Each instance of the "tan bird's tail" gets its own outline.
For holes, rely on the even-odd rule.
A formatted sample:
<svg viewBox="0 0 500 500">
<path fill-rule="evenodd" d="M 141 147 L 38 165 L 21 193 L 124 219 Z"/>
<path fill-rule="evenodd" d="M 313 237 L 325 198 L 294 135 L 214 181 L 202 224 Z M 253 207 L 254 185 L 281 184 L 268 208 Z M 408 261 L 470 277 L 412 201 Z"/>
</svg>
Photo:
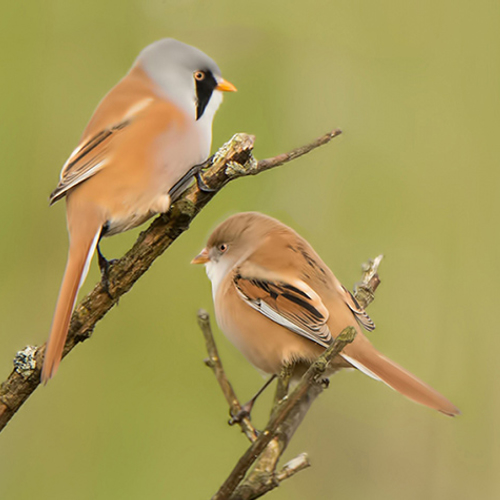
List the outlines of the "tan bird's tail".
<svg viewBox="0 0 500 500">
<path fill-rule="evenodd" d="M 100 236 L 101 224 L 97 221 L 86 220 L 84 224 L 78 228 L 79 233 L 76 238 L 72 234 L 67 263 L 56 306 L 49 338 L 47 342 L 41 376 L 41 381 L 45 383 L 55 374 L 60 363 L 67 335 L 71 316 L 76 300 L 78 292 L 86 277 L 90 263 Z M 80 234 L 84 232 L 88 234 Z"/>
<path fill-rule="evenodd" d="M 455 416 L 460 414 L 460 411 L 447 399 L 431 387 L 416 377 L 399 365 L 389 359 L 379 352 L 370 344 L 365 344 L 362 349 L 356 349 L 352 351 L 348 348 L 349 354 L 340 354 L 343 358 L 364 373 L 383 382 L 393 389 L 399 392 L 413 401 L 437 410 L 449 416 Z"/>
</svg>

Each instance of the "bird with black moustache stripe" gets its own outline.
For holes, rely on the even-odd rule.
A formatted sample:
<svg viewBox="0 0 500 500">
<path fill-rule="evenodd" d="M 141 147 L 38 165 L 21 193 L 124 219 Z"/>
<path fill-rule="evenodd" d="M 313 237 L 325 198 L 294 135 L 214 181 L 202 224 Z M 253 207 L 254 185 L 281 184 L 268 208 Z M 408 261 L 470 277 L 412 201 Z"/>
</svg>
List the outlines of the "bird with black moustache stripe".
<svg viewBox="0 0 500 500">
<path fill-rule="evenodd" d="M 155 214 L 168 211 L 172 202 L 190 182 L 197 166 L 207 159 L 211 148 L 213 118 L 222 100 L 222 92 L 237 90 L 232 84 L 222 78 L 219 68 L 214 61 L 198 49 L 172 39 L 163 39 L 148 46 L 141 52 L 129 72 L 101 101 L 84 131 L 79 144 L 63 167 L 58 185 L 50 197 L 50 204 L 66 197 L 67 223 L 70 239 L 68 259 L 55 311 L 40 379 L 45 382 L 55 374 L 61 360 L 69 323 L 79 289 L 85 278 L 91 259 L 102 236 L 110 236 L 138 226 Z"/>
</svg>

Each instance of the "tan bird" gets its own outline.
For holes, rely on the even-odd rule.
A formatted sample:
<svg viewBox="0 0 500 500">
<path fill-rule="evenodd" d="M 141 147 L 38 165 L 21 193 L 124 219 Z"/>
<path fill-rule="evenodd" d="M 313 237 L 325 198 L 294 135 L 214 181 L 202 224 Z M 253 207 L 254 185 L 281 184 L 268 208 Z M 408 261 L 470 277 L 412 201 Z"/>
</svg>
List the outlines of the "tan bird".
<svg viewBox="0 0 500 500">
<path fill-rule="evenodd" d="M 59 365 L 65 342 L 70 318 L 80 286 L 85 278 L 91 258 L 101 237 L 115 234 L 136 227 L 155 214 L 168 211 L 172 200 L 182 192 L 197 172 L 197 166 L 207 159 L 211 146 L 213 117 L 222 100 L 222 91 L 235 91 L 236 87 L 223 79 L 216 63 L 202 52 L 195 48 L 172 39 L 163 39 L 143 49 L 128 73 L 100 102 L 84 132 L 79 144 L 63 167 L 58 186 L 49 198 L 51 204 L 66 196 L 68 226 L 70 241 L 68 260 L 55 311 L 41 375 L 42 382 L 53 376 Z"/>
<path fill-rule="evenodd" d="M 352 295 L 338 280 L 305 239 L 277 220 L 259 213 L 249 212 L 234 215 L 218 226 L 209 238 L 207 245 L 191 263 L 206 265 L 207 276 L 211 279 L 217 322 L 224 333 L 255 367 L 269 374 L 278 374 L 283 365 L 294 363 L 302 368 L 311 364 L 345 327 L 354 326 L 358 333 L 353 343 L 347 346 L 332 362 L 331 373 L 341 368 L 356 368 L 373 378 L 381 381 L 410 399 L 451 416 L 458 415 L 459 411 L 452 403 L 432 388 L 376 350 L 361 330 L 361 326 L 370 332 L 376 326 Z"/>
</svg>

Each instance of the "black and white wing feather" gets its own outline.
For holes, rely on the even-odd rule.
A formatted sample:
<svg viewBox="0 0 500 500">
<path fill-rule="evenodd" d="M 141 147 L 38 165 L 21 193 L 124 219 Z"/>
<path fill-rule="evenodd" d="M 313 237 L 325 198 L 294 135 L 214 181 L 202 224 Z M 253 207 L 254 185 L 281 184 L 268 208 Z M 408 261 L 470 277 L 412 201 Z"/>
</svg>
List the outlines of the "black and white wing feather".
<svg viewBox="0 0 500 500">
<path fill-rule="evenodd" d="M 243 300 L 252 307 L 273 321 L 306 338 L 324 347 L 328 347 L 333 340 L 327 324 L 329 313 L 318 295 L 303 281 L 297 280 L 292 283 L 281 280 L 269 280 L 258 278 L 242 276 L 237 270 L 233 277 L 233 284 Z"/>
</svg>

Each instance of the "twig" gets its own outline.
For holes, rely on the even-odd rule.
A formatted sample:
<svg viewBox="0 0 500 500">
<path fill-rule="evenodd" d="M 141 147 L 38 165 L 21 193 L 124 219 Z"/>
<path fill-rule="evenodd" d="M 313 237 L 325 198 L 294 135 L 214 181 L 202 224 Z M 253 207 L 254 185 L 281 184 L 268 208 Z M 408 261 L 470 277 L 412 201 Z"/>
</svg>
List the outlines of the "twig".
<svg viewBox="0 0 500 500">
<path fill-rule="evenodd" d="M 311 143 L 283 154 L 264 160 L 259 160 L 258 166 L 259 172 L 273 168 L 293 160 L 312 151 L 312 150 L 329 143 L 333 139 L 342 133 L 342 130 L 336 129 L 329 133 L 321 136 Z"/>
<path fill-rule="evenodd" d="M 370 260 L 362 265 L 362 272 L 363 272 L 361 281 L 354 285 L 354 294 L 359 304 L 364 308 L 368 307 L 374 299 L 374 294 L 380 283 L 380 279 L 378 275 L 378 268 L 384 256 L 380 255 L 375 258 Z"/>
<path fill-rule="evenodd" d="M 185 191 L 168 213 L 157 217 L 147 230 L 141 233 L 133 247 L 111 267 L 109 275 L 110 283 L 109 291 L 112 299 L 100 283 L 83 299 L 73 314 L 64 351 L 64 356 L 80 342 L 90 337 L 96 324 L 118 301 L 121 296 L 130 290 L 135 283 L 148 269 L 155 260 L 188 228 L 191 222 L 201 210 L 225 184 L 236 178 L 247 175 L 254 175 L 283 163 L 283 158 L 276 163 L 275 159 L 262 160 L 263 163 L 257 162 L 252 155 L 255 137 L 245 134 L 236 134 L 229 142 L 224 145 L 210 162 L 204 174 L 204 180 L 214 192 L 200 191 L 196 183 Z M 0 388 L 0 432 L 39 385 L 40 371 L 46 345 L 38 347 L 32 357 L 35 367 L 27 372 L 19 373 L 15 368 Z M 309 145 L 289 153 L 285 163 L 325 143 L 317 140 Z M 329 135 L 336 136 L 338 131 Z"/>
<path fill-rule="evenodd" d="M 240 413 L 242 408 L 240 403 L 224 371 L 214 339 L 210 323 L 209 314 L 204 310 L 200 309 L 197 314 L 199 326 L 203 333 L 205 340 L 207 351 L 209 356 L 205 361 L 206 365 L 212 369 L 229 406 L 231 415 L 236 415 Z M 257 439 L 257 435 L 256 431 L 248 417 L 240 418 L 238 423 L 249 440 L 253 442 Z"/>
<path fill-rule="evenodd" d="M 259 172 L 273 168 L 298 158 L 303 155 L 308 153 L 316 148 L 326 144 L 343 132 L 339 128 L 320 137 L 311 143 L 307 145 L 297 148 L 287 153 L 282 154 L 272 158 L 261 160 L 258 163 Z"/>
<path fill-rule="evenodd" d="M 276 475 L 276 479 L 280 482 L 291 477 L 297 473 L 311 466 L 307 453 L 303 453 L 288 462 Z"/>
<path fill-rule="evenodd" d="M 240 459 L 227 479 L 211 500 L 251 500 L 259 497 L 278 486 L 280 482 L 309 466 L 307 455 L 300 455 L 290 462 L 281 471 L 276 472 L 278 461 L 311 405 L 324 388 L 322 377 L 330 361 L 349 343 L 355 338 L 356 330 L 352 327 L 348 327 L 337 337 L 335 341 L 311 366 L 291 394 L 287 396 L 290 379 L 293 373 L 293 368 L 289 366 L 284 367 L 278 381 L 274 405 L 269 422 L 256 441 L 251 439 L 252 443 L 250 447 Z M 355 297 L 363 307 L 367 307 L 374 299 L 374 294 L 380 283 L 378 268 L 382 259 L 382 255 L 362 265 L 362 280 L 355 287 Z M 220 384 L 219 377 L 229 383 L 220 363 L 222 373 L 217 376 Z M 204 326 L 209 325 L 208 313 L 203 312 Z M 209 353 L 216 349 L 210 329 L 211 340 Z M 242 481 L 254 463 L 254 469 L 242 483 Z M 231 407 L 231 398 L 226 397 Z"/>
</svg>

